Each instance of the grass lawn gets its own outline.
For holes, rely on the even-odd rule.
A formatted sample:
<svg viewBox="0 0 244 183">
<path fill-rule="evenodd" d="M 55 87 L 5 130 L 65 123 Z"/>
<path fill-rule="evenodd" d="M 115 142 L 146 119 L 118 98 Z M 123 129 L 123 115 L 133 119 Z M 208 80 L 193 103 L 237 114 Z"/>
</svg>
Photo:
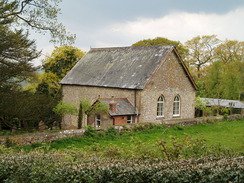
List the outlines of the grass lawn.
<svg viewBox="0 0 244 183">
<path fill-rule="evenodd" d="M 244 152 L 244 119 L 236 121 L 230 122 L 226 121 L 212 124 L 202 124 L 190 127 L 185 127 L 184 129 L 185 133 L 192 136 L 193 137 L 202 137 L 207 140 L 207 143 L 213 145 L 217 145 L 219 144 L 224 147 L 231 148 L 239 152 Z"/>
<path fill-rule="evenodd" d="M 244 152 L 244 119 L 230 122 L 226 121 L 209 124 L 201 124 L 193 126 L 187 126 L 185 127 L 181 126 L 177 126 L 170 128 L 163 127 L 159 128 L 155 128 L 146 130 L 138 131 L 127 132 L 119 136 L 109 137 L 110 136 L 98 137 L 91 137 L 83 136 L 85 137 L 67 138 L 58 140 L 49 144 L 51 148 L 58 149 L 86 148 L 95 144 L 101 147 L 110 146 L 111 144 L 119 146 L 129 147 L 136 143 L 141 142 L 149 144 L 153 144 L 160 139 L 167 140 L 173 136 L 179 138 L 187 136 L 191 136 L 193 138 L 205 138 L 208 145 L 220 145 L 226 148 L 231 148 L 237 152 Z M 30 149 L 30 147 L 25 147 L 26 149 Z"/>
</svg>

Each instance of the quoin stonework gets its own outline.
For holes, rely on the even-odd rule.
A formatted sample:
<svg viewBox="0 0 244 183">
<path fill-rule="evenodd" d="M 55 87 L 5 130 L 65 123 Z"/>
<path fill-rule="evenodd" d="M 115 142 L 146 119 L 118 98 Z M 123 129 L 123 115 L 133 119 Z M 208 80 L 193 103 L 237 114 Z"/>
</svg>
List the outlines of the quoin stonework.
<svg viewBox="0 0 244 183">
<path fill-rule="evenodd" d="M 94 114 L 83 117 L 82 126 L 90 125 L 99 128 L 105 128 L 115 125 L 120 125 L 128 123 L 149 122 L 159 123 L 165 120 L 194 118 L 195 106 L 195 92 L 197 87 L 185 64 L 182 60 L 174 46 L 169 45 L 167 46 L 154 46 L 132 47 L 98 48 L 92 48 L 72 69 L 61 81 L 63 98 L 64 102 L 75 105 L 78 109 L 81 100 L 85 99 L 95 104 L 101 102 L 108 106 L 109 112 L 105 114 Z M 74 129 L 78 128 L 78 115 L 64 115 L 62 122 L 62 129 Z"/>
</svg>

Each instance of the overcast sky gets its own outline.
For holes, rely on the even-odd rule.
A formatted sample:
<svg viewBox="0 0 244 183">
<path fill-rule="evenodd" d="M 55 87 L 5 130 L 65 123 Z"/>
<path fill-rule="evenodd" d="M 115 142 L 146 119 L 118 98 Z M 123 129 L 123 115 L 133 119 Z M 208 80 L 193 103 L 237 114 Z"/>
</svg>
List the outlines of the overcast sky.
<svg viewBox="0 0 244 183">
<path fill-rule="evenodd" d="M 156 37 L 163 37 L 184 43 L 186 41 L 198 35 L 209 35 L 216 34 L 221 41 L 227 39 L 244 41 L 244 0 L 122 0 L 64 0 L 60 3 L 61 13 L 59 19 L 66 27 L 69 32 L 76 34 L 77 38 L 74 45 L 83 51 L 88 51 L 90 47 L 101 47 L 128 46 L 142 39 L 152 39 Z M 50 42 L 48 36 L 39 35 L 35 35 L 38 48 L 43 50 L 43 54 L 50 54 L 54 48 Z M 43 57 L 35 61 L 35 65 L 40 64 Z"/>
</svg>

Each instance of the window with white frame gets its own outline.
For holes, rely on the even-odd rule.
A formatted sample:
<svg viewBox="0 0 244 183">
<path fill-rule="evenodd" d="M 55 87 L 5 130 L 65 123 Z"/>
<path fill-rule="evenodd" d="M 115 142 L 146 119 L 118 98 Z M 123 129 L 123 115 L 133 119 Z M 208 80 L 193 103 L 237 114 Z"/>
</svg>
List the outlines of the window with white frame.
<svg viewBox="0 0 244 183">
<path fill-rule="evenodd" d="M 177 94 L 177 96 L 175 96 L 173 104 L 173 116 L 180 116 L 180 98 Z"/>
<path fill-rule="evenodd" d="M 157 117 L 163 117 L 164 115 L 164 98 L 162 95 L 158 98 L 157 105 Z"/>
<path fill-rule="evenodd" d="M 101 116 L 100 115 L 96 115 L 95 118 L 95 125 L 97 128 L 100 127 L 101 123 Z"/>
<path fill-rule="evenodd" d="M 132 123 L 132 116 L 127 116 L 127 123 Z"/>
</svg>

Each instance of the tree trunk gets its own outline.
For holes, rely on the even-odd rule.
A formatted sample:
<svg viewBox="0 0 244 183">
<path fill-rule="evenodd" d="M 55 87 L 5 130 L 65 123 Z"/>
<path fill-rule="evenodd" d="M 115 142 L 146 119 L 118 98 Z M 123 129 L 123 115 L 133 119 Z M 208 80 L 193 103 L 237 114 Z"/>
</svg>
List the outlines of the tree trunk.
<svg viewBox="0 0 244 183">
<path fill-rule="evenodd" d="M 78 129 L 81 129 L 82 127 L 83 113 L 82 105 L 80 105 L 78 116 Z"/>
<path fill-rule="evenodd" d="M 201 76 L 200 72 L 200 69 L 201 65 L 197 65 L 197 77 L 199 80 Z"/>
</svg>

